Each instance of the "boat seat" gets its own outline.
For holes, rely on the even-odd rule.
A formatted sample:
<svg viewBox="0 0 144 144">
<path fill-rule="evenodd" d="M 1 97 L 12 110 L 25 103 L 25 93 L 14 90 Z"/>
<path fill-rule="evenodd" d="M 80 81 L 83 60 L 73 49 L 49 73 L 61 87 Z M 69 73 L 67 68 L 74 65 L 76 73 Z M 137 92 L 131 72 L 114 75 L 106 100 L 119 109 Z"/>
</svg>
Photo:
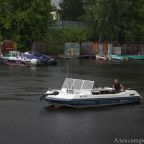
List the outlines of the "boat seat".
<svg viewBox="0 0 144 144">
<path fill-rule="evenodd" d="M 107 90 L 102 90 L 98 91 L 93 91 L 92 94 L 94 95 L 107 94 L 111 94 L 111 91 Z"/>
<path fill-rule="evenodd" d="M 98 91 L 94 92 L 91 93 L 94 95 L 99 95 L 101 93 Z"/>
<path fill-rule="evenodd" d="M 102 91 L 104 90 L 100 91 L 100 94 L 110 94 L 110 91 L 106 90 Z"/>
</svg>

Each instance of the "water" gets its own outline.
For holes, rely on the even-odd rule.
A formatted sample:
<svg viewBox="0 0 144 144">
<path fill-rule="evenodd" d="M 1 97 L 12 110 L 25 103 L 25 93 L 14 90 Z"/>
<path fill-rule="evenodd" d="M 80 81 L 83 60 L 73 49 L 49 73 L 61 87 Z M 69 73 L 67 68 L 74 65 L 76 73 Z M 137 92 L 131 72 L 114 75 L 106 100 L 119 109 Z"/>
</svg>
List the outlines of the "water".
<svg viewBox="0 0 144 144">
<path fill-rule="evenodd" d="M 49 88 L 60 88 L 66 75 L 66 61 L 61 60 L 57 67 L 40 67 L 36 68 L 14 67 L 0 65 L 0 144 L 113 144 L 116 138 L 135 139 L 140 138 L 144 139 L 144 104 L 138 105 L 130 105 L 110 107 L 100 108 L 91 108 L 79 109 L 63 108 L 55 109 L 49 108 L 47 102 L 39 102 L 39 97 Z M 144 62 L 142 61 L 123 63 L 116 62 L 110 63 L 97 62 L 94 60 L 70 60 L 69 65 L 70 77 L 94 80 L 96 82 L 95 86 L 111 86 L 114 78 L 119 78 L 126 87 L 130 87 L 137 90 L 144 97 Z"/>
</svg>

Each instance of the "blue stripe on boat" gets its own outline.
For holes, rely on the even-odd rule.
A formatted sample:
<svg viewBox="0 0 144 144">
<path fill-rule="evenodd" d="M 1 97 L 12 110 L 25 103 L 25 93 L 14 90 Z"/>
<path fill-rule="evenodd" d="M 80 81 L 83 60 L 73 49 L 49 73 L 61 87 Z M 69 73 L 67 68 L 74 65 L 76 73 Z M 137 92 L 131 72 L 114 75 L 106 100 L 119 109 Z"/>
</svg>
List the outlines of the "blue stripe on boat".
<svg viewBox="0 0 144 144">
<path fill-rule="evenodd" d="M 94 106 L 109 105 L 127 104 L 136 103 L 140 103 L 141 101 L 140 97 L 139 96 L 136 96 L 132 97 L 125 97 L 109 98 L 103 98 L 87 99 L 73 99 L 71 100 L 63 99 L 49 98 L 45 98 L 44 100 L 52 104 L 64 105 L 73 106 Z"/>
</svg>

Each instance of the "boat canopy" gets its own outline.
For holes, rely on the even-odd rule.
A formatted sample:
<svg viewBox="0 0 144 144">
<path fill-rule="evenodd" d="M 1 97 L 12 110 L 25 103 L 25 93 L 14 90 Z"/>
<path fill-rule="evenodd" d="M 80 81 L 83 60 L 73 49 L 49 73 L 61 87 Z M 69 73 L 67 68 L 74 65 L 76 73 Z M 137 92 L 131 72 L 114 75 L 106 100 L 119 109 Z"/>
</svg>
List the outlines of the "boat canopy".
<svg viewBox="0 0 144 144">
<path fill-rule="evenodd" d="M 93 88 L 94 82 L 95 81 L 84 80 L 78 79 L 66 78 L 63 84 L 62 89 L 67 89 L 82 90 L 91 90 Z"/>
</svg>

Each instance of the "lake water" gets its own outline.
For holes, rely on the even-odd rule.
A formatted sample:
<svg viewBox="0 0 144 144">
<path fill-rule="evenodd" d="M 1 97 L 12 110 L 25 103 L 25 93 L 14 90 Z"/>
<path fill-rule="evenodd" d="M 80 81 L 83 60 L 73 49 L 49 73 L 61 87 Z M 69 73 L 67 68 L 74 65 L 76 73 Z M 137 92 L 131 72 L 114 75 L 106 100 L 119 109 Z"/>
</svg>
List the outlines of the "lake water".
<svg viewBox="0 0 144 144">
<path fill-rule="evenodd" d="M 0 65 L 0 144 L 112 144 L 120 142 L 119 139 L 144 139 L 144 104 L 138 105 L 129 105 L 100 108 L 87 108 L 83 109 L 61 108 L 57 109 L 49 108 L 47 103 L 39 101 L 40 96 L 43 95 L 48 88 L 61 88 L 63 82 L 66 76 L 66 60 L 61 60 L 58 66 L 52 67 L 54 66 L 32 68 L 28 67 L 17 67 Z M 116 62 L 104 62 L 92 60 L 69 60 L 69 76 L 75 78 L 81 78 L 95 81 L 95 86 L 111 86 L 114 78 L 119 78 L 121 81 L 127 88 L 131 88 L 137 90 L 144 97 L 144 61 L 140 61 L 124 63 Z"/>
</svg>

